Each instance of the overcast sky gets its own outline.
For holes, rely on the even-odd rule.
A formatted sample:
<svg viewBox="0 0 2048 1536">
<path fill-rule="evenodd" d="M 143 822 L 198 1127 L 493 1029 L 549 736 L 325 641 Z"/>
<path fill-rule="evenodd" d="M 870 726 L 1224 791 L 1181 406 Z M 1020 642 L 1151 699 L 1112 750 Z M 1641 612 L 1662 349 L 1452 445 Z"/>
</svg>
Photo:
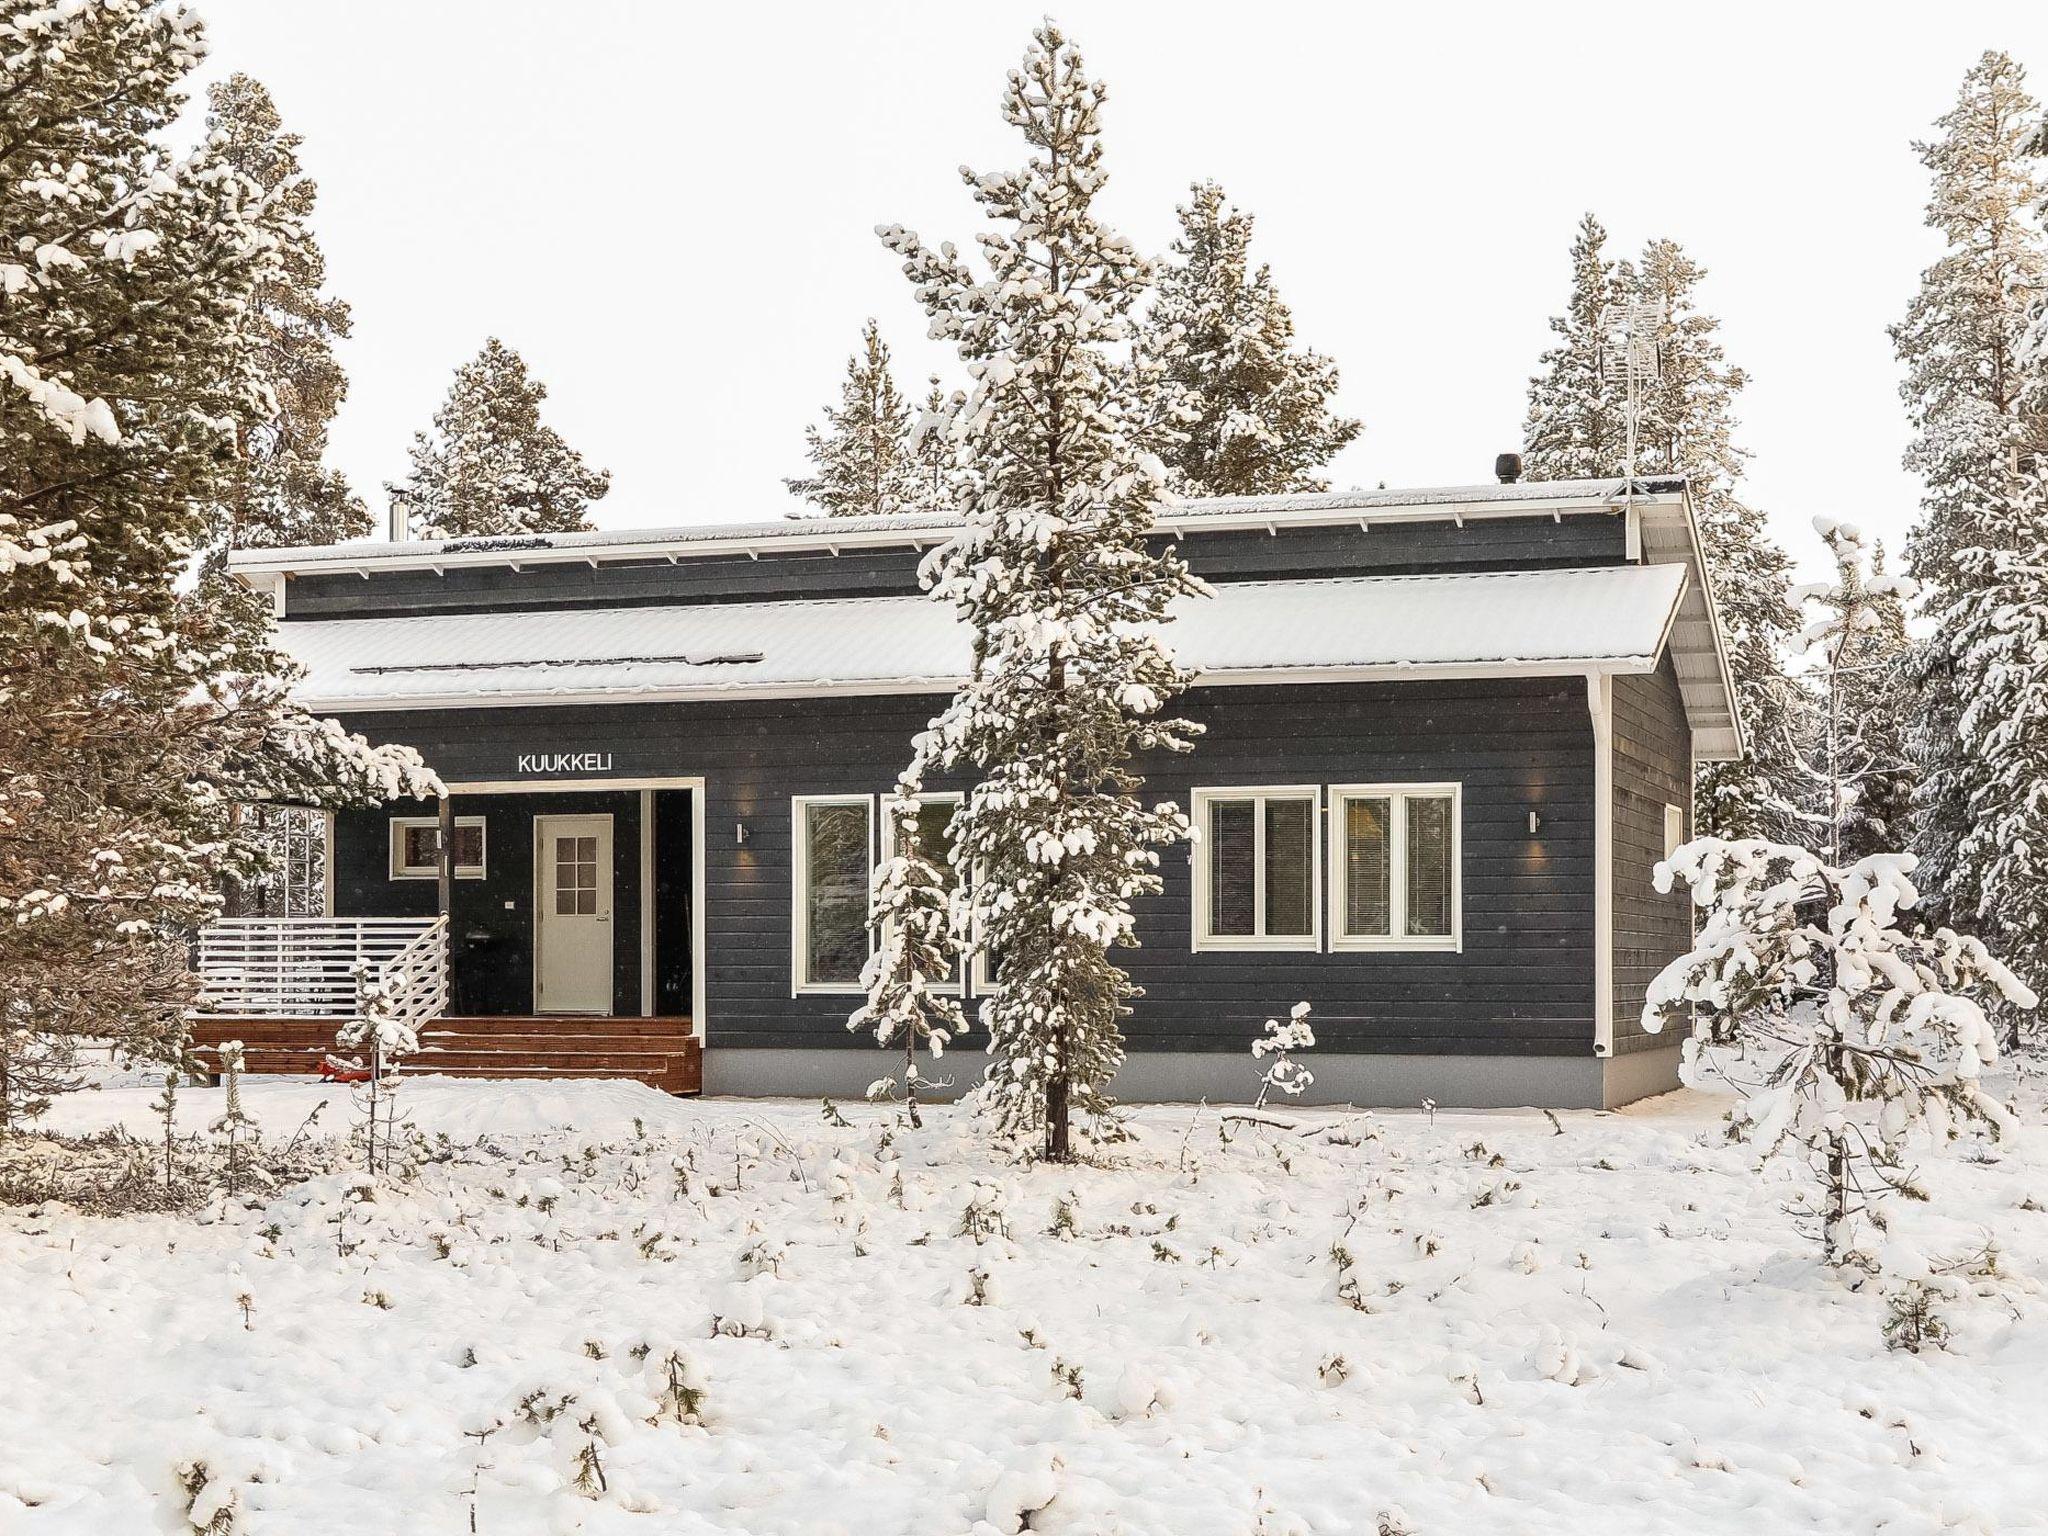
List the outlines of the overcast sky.
<svg viewBox="0 0 2048 1536">
<path fill-rule="evenodd" d="M 1807 565 L 1813 514 L 1855 515 L 1893 541 L 1912 518 L 1917 490 L 1898 464 L 1905 433 L 1887 334 L 1935 247 L 1921 221 L 1926 179 L 1911 150 L 1985 47 L 2014 49 L 2048 86 L 2048 29 L 2038 0 L 1916 5 L 1909 27 L 1885 6 L 1756 5 L 1539 5 L 1067 3 L 1057 16 L 1109 89 L 1105 215 L 1150 251 L 1164 250 L 1189 181 L 1213 176 L 1258 219 L 1258 242 L 1306 340 L 1342 365 L 1342 405 L 1367 425 L 1330 471 L 1337 487 L 1474 482 L 1519 441 L 1525 383 L 1567 289 L 1566 247 L 1581 212 L 1596 210 L 1624 253 L 1656 235 L 1678 238 L 1710 271 L 1702 297 L 1752 384 L 1741 406 L 1754 495 Z M 608 527 L 779 517 L 792 508 L 780 478 L 802 471 L 802 430 L 835 389 L 864 316 L 878 317 L 907 387 L 952 368 L 872 227 L 890 221 L 967 244 L 979 225 L 956 168 L 1017 165 L 1022 142 L 996 113 L 1001 84 L 1043 8 L 1009 3 L 686 6 L 602 0 L 200 0 L 212 28 L 211 74 L 244 69 L 270 85 L 321 189 L 316 228 L 356 327 L 343 355 L 352 388 L 334 435 L 334 458 L 377 509 L 458 364 L 494 333 L 521 351 L 550 389 L 550 421 L 615 481 L 595 520 Z"/>
</svg>

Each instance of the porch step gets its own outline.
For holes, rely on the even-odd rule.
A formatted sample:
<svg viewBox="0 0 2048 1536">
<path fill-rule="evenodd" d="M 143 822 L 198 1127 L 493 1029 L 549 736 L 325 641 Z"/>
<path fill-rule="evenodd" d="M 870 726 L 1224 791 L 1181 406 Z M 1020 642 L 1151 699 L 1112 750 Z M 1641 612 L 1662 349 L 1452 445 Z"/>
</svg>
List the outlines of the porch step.
<svg viewBox="0 0 2048 1536">
<path fill-rule="evenodd" d="M 636 1080 L 670 1093 L 701 1092 L 701 1054 L 687 1018 L 633 1019 L 591 1017 L 462 1017 L 433 1020 L 421 1033 L 421 1051 L 405 1060 L 403 1071 L 496 1078 L 588 1077 Z M 206 1065 L 216 1064 L 219 1044 L 232 1038 L 243 1041 L 245 1070 L 254 1073 L 311 1074 L 329 1054 L 344 1054 L 335 1043 L 336 1020 L 206 1017 L 191 1020 L 194 1051 Z"/>
</svg>

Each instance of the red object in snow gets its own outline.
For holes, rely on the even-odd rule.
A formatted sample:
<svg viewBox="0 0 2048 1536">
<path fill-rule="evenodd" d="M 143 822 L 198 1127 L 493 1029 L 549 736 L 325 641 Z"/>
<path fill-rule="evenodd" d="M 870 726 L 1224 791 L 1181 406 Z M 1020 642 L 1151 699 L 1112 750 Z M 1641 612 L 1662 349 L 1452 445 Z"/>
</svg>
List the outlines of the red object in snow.
<svg viewBox="0 0 2048 1536">
<path fill-rule="evenodd" d="M 369 1081 L 372 1075 L 369 1069 L 353 1062 L 343 1061 L 330 1055 L 323 1058 L 319 1068 L 319 1075 L 323 1080 L 340 1084 L 355 1084 Z"/>
</svg>

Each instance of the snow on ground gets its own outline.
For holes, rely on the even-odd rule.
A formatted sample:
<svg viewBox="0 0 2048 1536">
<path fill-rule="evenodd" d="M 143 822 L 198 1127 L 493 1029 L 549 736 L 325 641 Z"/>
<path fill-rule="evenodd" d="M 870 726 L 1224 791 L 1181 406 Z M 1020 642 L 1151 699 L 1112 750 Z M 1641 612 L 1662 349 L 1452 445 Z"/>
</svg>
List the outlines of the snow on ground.
<svg viewBox="0 0 2048 1536">
<path fill-rule="evenodd" d="M 2048 1407 L 2048 1145 L 2038 1088 L 2021 1087 L 2027 1128 L 1998 1146 L 1928 1164 L 1936 1202 L 1908 1213 L 1935 1251 L 1966 1254 L 1997 1238 L 1997 1271 L 1943 1306 L 1955 1335 L 1948 1352 L 1887 1353 L 1882 1296 L 1829 1275 L 1783 1209 L 1792 1171 L 1761 1180 L 1715 1136 L 1712 1103 L 1680 1094 L 1619 1114 L 1292 1115 L 1316 1135 L 1225 1124 L 1215 1109 L 1147 1108 L 1107 1166 L 1018 1169 L 992 1157 L 961 1112 L 937 1109 L 922 1133 L 863 1106 L 830 1125 L 816 1104 L 677 1101 L 628 1084 L 460 1084 L 424 1079 L 401 1095 L 415 1123 L 453 1147 L 407 1182 L 326 1176 L 256 1204 L 189 1217 L 86 1218 L 60 1207 L 0 1213 L 0 1531 L 35 1536 L 218 1528 L 313 1535 L 476 1532 L 823 1533 L 1285 1533 L 2004 1532 L 2048 1527 L 2048 1475 L 2037 1441 Z M 115 1087 L 62 1100 L 52 1128 L 155 1130 L 147 1087 Z M 289 1137 L 324 1094 L 327 1130 L 347 1119 L 347 1096 L 306 1084 L 261 1081 L 244 1092 L 269 1134 Z M 187 1090 L 186 1125 L 218 1114 L 218 1092 Z"/>
</svg>

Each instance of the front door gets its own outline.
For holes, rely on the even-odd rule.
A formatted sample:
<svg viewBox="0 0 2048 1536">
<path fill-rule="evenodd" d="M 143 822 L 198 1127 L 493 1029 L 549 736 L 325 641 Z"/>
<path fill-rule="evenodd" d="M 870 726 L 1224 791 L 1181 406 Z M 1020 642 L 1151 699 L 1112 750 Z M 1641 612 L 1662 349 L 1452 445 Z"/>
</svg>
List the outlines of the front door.
<svg viewBox="0 0 2048 1536">
<path fill-rule="evenodd" d="M 613 823 L 611 815 L 561 815 L 535 817 L 536 889 L 535 1007 L 538 1013 L 610 1014 L 613 1000 Z"/>
</svg>

